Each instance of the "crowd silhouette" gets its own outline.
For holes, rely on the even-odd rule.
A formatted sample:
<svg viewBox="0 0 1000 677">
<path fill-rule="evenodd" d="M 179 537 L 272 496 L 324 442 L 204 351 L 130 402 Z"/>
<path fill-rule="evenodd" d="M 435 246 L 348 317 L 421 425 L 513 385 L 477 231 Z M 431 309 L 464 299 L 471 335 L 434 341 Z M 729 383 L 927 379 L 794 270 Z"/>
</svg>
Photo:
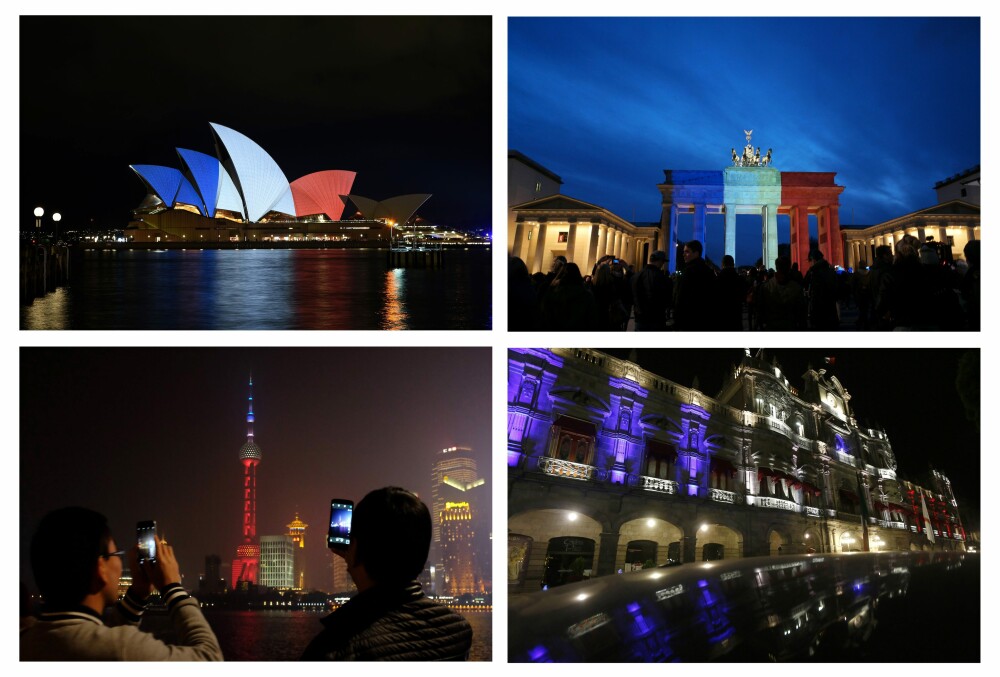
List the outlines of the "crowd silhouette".
<svg viewBox="0 0 1000 677">
<path fill-rule="evenodd" d="M 762 265 L 738 271 L 731 256 L 725 255 L 719 268 L 704 260 L 702 244 L 695 239 L 682 245 L 683 264 L 673 276 L 665 272 L 668 254 L 655 250 L 638 272 L 632 264 L 609 255 L 601 258 L 585 276 L 576 263 L 556 255 L 548 272 L 531 275 L 522 259 L 510 256 L 508 276 L 508 319 L 510 331 L 839 331 L 978 331 L 980 327 L 980 241 L 972 240 L 964 247 L 962 260 L 951 261 L 950 252 L 929 239 L 922 243 L 913 235 L 905 235 L 893 249 L 886 245 L 876 247 L 873 265 L 851 271 L 832 266 L 818 249 L 809 253 L 807 270 L 803 272 L 786 256 L 779 256 L 768 269 Z"/>
</svg>

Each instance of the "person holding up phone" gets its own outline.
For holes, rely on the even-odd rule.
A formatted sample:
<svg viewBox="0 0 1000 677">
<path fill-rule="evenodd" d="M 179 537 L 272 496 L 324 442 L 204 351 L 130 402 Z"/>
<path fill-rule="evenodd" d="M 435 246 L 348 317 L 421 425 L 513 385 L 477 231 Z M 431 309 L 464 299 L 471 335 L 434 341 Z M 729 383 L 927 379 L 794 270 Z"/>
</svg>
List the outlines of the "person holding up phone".
<svg viewBox="0 0 1000 677">
<path fill-rule="evenodd" d="M 324 628 L 305 650 L 301 660 L 402 660 L 415 661 L 467 659 L 472 640 L 472 627 L 462 616 L 427 598 L 416 580 L 427 560 L 432 533 L 431 518 L 427 506 L 411 492 L 397 487 L 387 487 L 370 492 L 355 508 L 350 500 L 336 499 L 332 500 L 328 544 L 333 553 L 346 561 L 348 571 L 358 589 L 358 594 L 321 621 Z"/>
<path fill-rule="evenodd" d="M 144 548 L 153 540 L 155 557 L 146 552 L 143 564 L 139 563 L 139 548 L 134 544 L 127 552 L 134 582 L 122 599 L 116 602 L 126 551 L 118 549 L 104 516 L 87 508 L 69 507 L 51 512 L 42 519 L 32 539 L 30 557 L 35 580 L 45 602 L 42 613 L 22 626 L 20 637 L 20 660 L 97 660 L 102 661 L 163 660 L 180 661 L 223 660 L 221 648 L 198 603 L 180 584 L 180 569 L 171 546 L 155 536 L 155 522 L 139 522 L 138 535 L 145 538 Z M 146 601 L 155 586 L 169 611 L 178 643 L 169 645 L 138 628 Z M 103 616 L 106 607 L 112 607 L 111 612 Z"/>
</svg>

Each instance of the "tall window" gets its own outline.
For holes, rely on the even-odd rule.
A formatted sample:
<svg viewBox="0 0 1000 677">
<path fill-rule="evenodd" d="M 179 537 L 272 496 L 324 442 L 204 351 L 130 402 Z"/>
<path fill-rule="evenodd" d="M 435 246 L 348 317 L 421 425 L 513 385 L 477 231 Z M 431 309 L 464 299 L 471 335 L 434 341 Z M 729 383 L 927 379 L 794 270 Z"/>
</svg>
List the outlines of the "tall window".
<svg viewBox="0 0 1000 677">
<path fill-rule="evenodd" d="M 645 474 L 650 477 L 662 479 L 674 479 L 674 466 L 677 460 L 677 453 L 674 445 L 650 439 L 646 443 L 646 453 Z"/>
</svg>

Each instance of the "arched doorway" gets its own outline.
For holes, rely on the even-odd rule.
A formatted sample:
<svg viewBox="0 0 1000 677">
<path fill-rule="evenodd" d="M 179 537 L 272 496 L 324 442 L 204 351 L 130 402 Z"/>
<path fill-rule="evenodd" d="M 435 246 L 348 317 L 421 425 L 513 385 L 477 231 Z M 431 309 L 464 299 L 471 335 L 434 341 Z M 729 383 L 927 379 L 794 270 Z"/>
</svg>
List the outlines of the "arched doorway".
<svg viewBox="0 0 1000 677">
<path fill-rule="evenodd" d="M 542 588 L 545 589 L 590 578 L 593 574 L 595 547 L 594 539 L 575 537 L 557 537 L 549 541 L 545 556 L 545 562 L 542 580 Z"/>
<path fill-rule="evenodd" d="M 649 540 L 633 540 L 626 543 L 625 562 L 624 571 L 632 571 L 644 568 L 650 568 L 656 565 L 657 542 Z"/>
<path fill-rule="evenodd" d="M 774 556 L 786 554 L 790 554 L 791 550 L 789 547 L 788 539 L 777 531 L 772 529 L 769 533 L 768 539 L 769 551 L 769 555 Z"/>
<path fill-rule="evenodd" d="M 802 544 L 803 552 L 807 553 L 812 553 L 823 552 L 822 540 L 819 530 L 812 528 L 807 528 L 803 534 L 803 540 Z"/>
<path fill-rule="evenodd" d="M 587 539 L 593 543 L 599 543 L 603 530 L 601 524 L 592 518 L 568 509 L 536 509 L 512 515 L 508 518 L 508 533 L 531 539 L 531 546 L 527 553 L 520 585 L 509 586 L 509 592 L 532 592 L 541 589 L 546 569 L 546 562 L 550 541 L 572 537 Z M 591 562 L 584 568 L 591 569 L 595 563 Z"/>
<path fill-rule="evenodd" d="M 682 533 L 679 527 L 663 519 L 651 517 L 644 517 L 630 520 L 622 524 L 619 530 L 618 546 L 615 559 L 615 571 L 630 571 L 634 568 L 628 552 L 634 542 L 651 542 L 653 546 L 647 546 L 646 557 L 638 564 L 644 564 L 648 560 L 652 560 L 653 565 L 659 565 L 667 563 L 669 558 L 668 544 L 681 541 Z"/>
<path fill-rule="evenodd" d="M 719 524 L 713 524 L 703 523 L 697 531 L 695 548 L 696 556 L 704 561 L 707 553 L 713 559 L 731 559 L 743 557 L 743 538 L 741 534 L 729 527 Z M 711 547 L 706 550 L 706 545 Z"/>
<path fill-rule="evenodd" d="M 864 544 L 860 535 L 853 531 L 845 531 L 839 535 L 839 552 L 862 552 L 864 548 Z"/>
</svg>

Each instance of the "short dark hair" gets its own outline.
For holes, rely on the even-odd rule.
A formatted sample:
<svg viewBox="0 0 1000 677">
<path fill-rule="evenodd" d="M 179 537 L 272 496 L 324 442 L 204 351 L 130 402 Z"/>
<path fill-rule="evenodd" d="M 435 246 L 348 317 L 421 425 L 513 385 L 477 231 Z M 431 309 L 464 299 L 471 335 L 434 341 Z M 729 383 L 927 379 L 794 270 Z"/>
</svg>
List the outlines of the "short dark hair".
<svg viewBox="0 0 1000 677">
<path fill-rule="evenodd" d="M 824 254 L 819 250 L 811 250 L 808 255 L 808 260 L 819 261 L 824 260 Z"/>
<path fill-rule="evenodd" d="M 554 261 L 555 260 L 561 261 L 564 264 L 568 262 L 566 256 L 562 255 L 558 255 L 554 257 Z"/>
<path fill-rule="evenodd" d="M 47 605 L 62 607 L 79 604 L 86 595 L 90 594 L 98 557 L 107 554 L 112 535 L 105 516 L 90 509 L 79 507 L 67 507 L 50 512 L 42 518 L 32 538 L 30 549 L 31 564 L 36 584 Z"/>
<path fill-rule="evenodd" d="M 722 267 L 724 268 L 731 267 L 735 267 L 735 262 L 733 256 L 727 254 L 722 257 Z"/>
<path fill-rule="evenodd" d="M 368 493 L 355 508 L 352 521 L 352 536 L 356 543 L 357 563 L 363 564 L 369 576 L 378 584 L 404 584 L 415 579 L 422 572 L 428 556 L 432 532 L 431 516 L 427 507 L 415 494 L 398 487 L 386 487 Z"/>
<path fill-rule="evenodd" d="M 703 251 L 702 243 L 698 240 L 692 240 L 687 242 L 683 245 L 692 251 L 700 256 Z"/>
</svg>

